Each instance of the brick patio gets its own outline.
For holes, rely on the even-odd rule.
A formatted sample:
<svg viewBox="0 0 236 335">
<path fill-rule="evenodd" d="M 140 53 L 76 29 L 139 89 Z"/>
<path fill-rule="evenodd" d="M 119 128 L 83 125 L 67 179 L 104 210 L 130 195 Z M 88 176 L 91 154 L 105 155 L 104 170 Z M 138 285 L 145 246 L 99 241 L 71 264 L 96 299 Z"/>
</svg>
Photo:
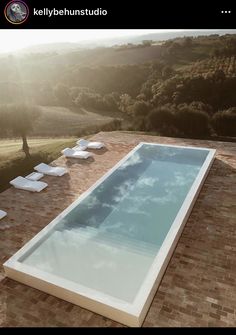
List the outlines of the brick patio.
<svg viewBox="0 0 236 335">
<path fill-rule="evenodd" d="M 67 160 L 61 157 L 54 162 L 69 169 L 69 174 L 60 178 L 47 176 L 42 179 L 50 185 L 47 189 L 38 194 L 23 191 L 10 188 L 0 194 L 0 208 L 8 212 L 8 216 L 0 221 L 0 255 L 2 264 L 87 189 L 141 141 L 213 148 L 217 149 L 216 158 L 190 216 L 147 315 L 143 325 L 147 327 L 172 326 L 236 326 L 236 143 L 230 143 L 180 139 L 116 132 L 101 132 L 93 137 L 94 140 L 100 140 L 106 143 L 107 150 L 98 151 L 94 152 L 94 161 Z M 116 327 L 123 326 L 111 320 L 12 280 L 5 277 L 2 265 L 0 275 L 0 323 L 1 327 L 18 326 L 23 326 Z"/>
</svg>

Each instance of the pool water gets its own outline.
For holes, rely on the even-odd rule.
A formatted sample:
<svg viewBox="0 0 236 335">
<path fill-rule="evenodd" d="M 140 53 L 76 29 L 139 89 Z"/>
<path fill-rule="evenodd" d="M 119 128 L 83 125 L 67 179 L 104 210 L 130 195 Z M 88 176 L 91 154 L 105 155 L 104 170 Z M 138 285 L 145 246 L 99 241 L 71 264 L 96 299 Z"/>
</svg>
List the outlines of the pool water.
<svg viewBox="0 0 236 335">
<path fill-rule="evenodd" d="M 22 263 L 90 288 L 129 303 L 133 302 L 169 230 L 201 168 L 208 154 L 208 150 L 144 144 L 137 150 L 75 207 L 59 221 L 47 235 L 20 259 Z"/>
</svg>

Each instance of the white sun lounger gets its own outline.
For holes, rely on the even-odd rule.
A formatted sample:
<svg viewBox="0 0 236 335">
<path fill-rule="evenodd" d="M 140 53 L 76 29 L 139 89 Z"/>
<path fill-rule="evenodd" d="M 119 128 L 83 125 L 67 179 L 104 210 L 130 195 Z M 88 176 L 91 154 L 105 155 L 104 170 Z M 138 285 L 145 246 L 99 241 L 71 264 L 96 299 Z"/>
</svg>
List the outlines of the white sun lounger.
<svg viewBox="0 0 236 335">
<path fill-rule="evenodd" d="M 89 157 L 93 156 L 92 153 L 86 151 L 82 151 L 76 150 L 69 148 L 64 148 L 66 149 L 62 150 L 63 155 L 68 158 L 74 158 L 87 159 Z"/>
<path fill-rule="evenodd" d="M 105 147 L 104 143 L 100 142 L 94 142 L 83 139 L 81 139 L 76 142 L 80 147 L 87 149 L 85 148 L 92 149 L 100 149 L 104 147 Z M 81 150 L 83 150 L 82 148 Z"/>
<path fill-rule="evenodd" d="M 0 211 L 0 219 L 4 218 L 7 214 L 5 211 L 1 210 Z"/>
<path fill-rule="evenodd" d="M 30 175 L 25 176 L 25 178 L 33 181 L 37 181 L 43 177 L 44 175 L 44 174 L 36 172 L 33 172 L 29 174 Z"/>
<path fill-rule="evenodd" d="M 66 168 L 57 166 L 55 167 L 53 167 L 44 163 L 40 163 L 40 164 L 34 167 L 34 169 L 40 173 L 47 175 L 56 176 L 61 176 L 68 172 L 68 170 Z"/>
<path fill-rule="evenodd" d="M 17 177 L 11 181 L 10 180 L 10 184 L 16 188 L 33 192 L 39 192 L 41 191 L 48 186 L 48 184 L 44 182 L 38 181 L 33 181 L 25 178 L 21 176 L 19 176 Z"/>
</svg>

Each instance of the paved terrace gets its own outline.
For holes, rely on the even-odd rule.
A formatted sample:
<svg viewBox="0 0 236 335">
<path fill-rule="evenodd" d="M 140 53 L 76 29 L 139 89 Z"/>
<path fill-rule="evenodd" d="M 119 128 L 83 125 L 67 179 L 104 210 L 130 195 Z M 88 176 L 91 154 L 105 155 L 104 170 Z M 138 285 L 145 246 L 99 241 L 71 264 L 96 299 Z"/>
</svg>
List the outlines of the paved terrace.
<svg viewBox="0 0 236 335">
<path fill-rule="evenodd" d="M 0 208 L 8 212 L 8 216 L 0 221 L 0 250 L 1 264 L 5 261 L 69 205 L 141 141 L 155 142 L 189 146 L 216 148 L 217 152 L 216 158 L 198 198 L 162 280 L 143 325 L 148 327 L 169 326 L 236 326 L 236 143 L 229 143 L 159 137 L 117 132 L 100 133 L 93 137 L 94 140 L 100 140 L 106 143 L 107 150 L 98 151 L 94 152 L 94 161 L 67 160 L 61 157 L 53 163 L 69 168 L 69 175 L 58 178 L 49 176 L 43 178 L 50 186 L 39 194 L 35 194 L 11 188 L 0 194 Z M 12 280 L 5 277 L 2 265 L 0 275 L 0 326 L 63 326 L 120 327 L 121 325 L 111 320 Z"/>
</svg>

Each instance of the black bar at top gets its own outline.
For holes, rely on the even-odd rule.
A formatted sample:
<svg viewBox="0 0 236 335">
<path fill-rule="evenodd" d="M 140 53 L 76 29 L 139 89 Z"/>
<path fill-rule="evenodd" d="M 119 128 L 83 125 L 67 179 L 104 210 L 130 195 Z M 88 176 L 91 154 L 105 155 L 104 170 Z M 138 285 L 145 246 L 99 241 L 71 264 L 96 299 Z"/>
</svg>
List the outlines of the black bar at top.
<svg viewBox="0 0 236 335">
<path fill-rule="evenodd" d="M 12 24 L 6 20 L 4 13 L 4 8 L 9 1 L 0 0 L 0 28 L 5 29 L 82 29 L 134 29 L 138 28 L 145 29 L 232 29 L 236 28 L 236 12 L 231 4 L 224 1 L 218 4 L 195 1 L 190 1 L 186 4 L 182 3 L 169 1 L 111 1 L 96 0 L 92 1 L 82 1 L 68 0 L 64 1 L 48 0 L 27 0 L 23 1 L 29 6 L 29 17 L 23 24 Z M 86 10 L 84 9 L 92 10 L 99 9 L 107 11 L 107 15 L 95 16 L 84 15 L 74 16 L 69 16 L 53 15 L 50 17 L 43 15 L 33 15 L 35 10 L 42 10 L 46 9 L 53 10 L 54 8 L 57 10 Z"/>
</svg>

